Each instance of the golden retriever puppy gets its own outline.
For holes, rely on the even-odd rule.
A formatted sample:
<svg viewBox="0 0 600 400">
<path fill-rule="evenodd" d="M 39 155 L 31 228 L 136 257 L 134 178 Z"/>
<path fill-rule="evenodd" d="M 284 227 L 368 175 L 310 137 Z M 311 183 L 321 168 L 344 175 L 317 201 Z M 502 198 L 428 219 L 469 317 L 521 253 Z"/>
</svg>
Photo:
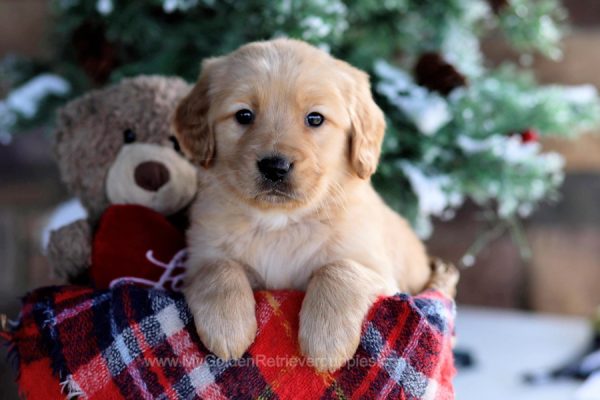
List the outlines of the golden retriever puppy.
<svg viewBox="0 0 600 400">
<path fill-rule="evenodd" d="M 380 296 L 391 295 L 399 291 L 417 293 L 427 285 L 431 272 L 424 247 L 404 219 L 388 208 L 371 186 L 370 178 L 376 169 L 385 128 L 384 116 L 372 98 L 368 75 L 318 49 L 300 41 L 279 39 L 245 45 L 229 55 L 204 60 L 199 79 L 193 90 L 177 107 L 174 123 L 183 150 L 195 162 L 205 167 L 201 191 L 193 206 L 188 241 L 190 254 L 184 292 L 195 320 L 199 335 L 206 347 L 223 359 L 239 359 L 254 340 L 257 327 L 252 289 L 303 289 L 306 294 L 301 310 L 299 340 L 302 351 L 319 370 L 336 370 L 352 357 L 359 343 L 362 322 L 373 302 Z"/>
</svg>

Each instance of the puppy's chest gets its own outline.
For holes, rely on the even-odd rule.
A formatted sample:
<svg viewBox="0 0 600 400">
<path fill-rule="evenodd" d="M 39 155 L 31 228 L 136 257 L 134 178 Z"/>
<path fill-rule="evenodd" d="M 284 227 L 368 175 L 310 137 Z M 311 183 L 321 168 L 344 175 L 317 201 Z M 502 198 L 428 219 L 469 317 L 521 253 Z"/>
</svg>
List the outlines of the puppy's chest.
<svg viewBox="0 0 600 400">
<path fill-rule="evenodd" d="M 220 244 L 220 250 L 230 257 L 243 263 L 251 268 L 257 275 L 257 288 L 274 289 L 305 289 L 312 272 L 324 264 L 328 256 L 325 248 L 331 234 L 326 226 L 318 222 L 288 222 L 284 221 L 280 224 L 270 222 L 264 223 L 252 223 L 239 226 L 237 230 L 231 231 Z"/>
</svg>

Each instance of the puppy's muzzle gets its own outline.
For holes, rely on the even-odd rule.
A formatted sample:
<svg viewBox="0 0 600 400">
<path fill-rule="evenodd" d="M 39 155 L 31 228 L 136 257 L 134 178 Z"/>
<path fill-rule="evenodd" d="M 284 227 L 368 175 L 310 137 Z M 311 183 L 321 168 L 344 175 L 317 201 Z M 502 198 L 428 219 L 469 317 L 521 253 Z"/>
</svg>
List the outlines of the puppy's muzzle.
<svg viewBox="0 0 600 400">
<path fill-rule="evenodd" d="M 288 159 L 279 155 L 274 156 L 269 156 L 257 161 L 257 166 L 260 173 L 262 177 L 269 181 L 274 183 L 278 183 L 283 181 L 287 178 L 289 174 L 292 169 L 293 165 Z"/>
<path fill-rule="evenodd" d="M 135 168 L 134 175 L 135 181 L 138 186 L 149 191 L 156 192 L 168 182 L 170 178 L 169 172 L 165 165 L 159 162 L 153 161 L 148 161 L 141 163 Z"/>
</svg>

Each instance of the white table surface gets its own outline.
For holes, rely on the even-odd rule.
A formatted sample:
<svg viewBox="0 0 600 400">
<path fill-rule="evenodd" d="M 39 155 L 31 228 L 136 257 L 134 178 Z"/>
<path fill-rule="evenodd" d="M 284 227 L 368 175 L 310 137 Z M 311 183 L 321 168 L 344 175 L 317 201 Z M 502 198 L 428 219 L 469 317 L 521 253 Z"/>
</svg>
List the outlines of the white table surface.
<svg viewBox="0 0 600 400">
<path fill-rule="evenodd" d="M 589 322 L 583 318 L 558 316 L 459 306 L 456 327 L 458 338 L 458 347 L 471 350 L 477 364 L 473 368 L 460 370 L 455 380 L 456 400 L 571 400 L 581 383 L 570 381 L 565 381 L 534 386 L 523 383 L 522 377 L 524 373 L 543 370 L 560 365 L 584 349 L 591 336 Z"/>
</svg>

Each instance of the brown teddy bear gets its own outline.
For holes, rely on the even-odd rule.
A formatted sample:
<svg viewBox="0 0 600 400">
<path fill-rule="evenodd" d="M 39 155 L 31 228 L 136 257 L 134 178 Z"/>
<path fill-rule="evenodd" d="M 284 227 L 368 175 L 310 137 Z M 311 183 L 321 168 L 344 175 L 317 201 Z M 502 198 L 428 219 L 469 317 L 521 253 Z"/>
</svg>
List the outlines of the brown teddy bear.
<svg viewBox="0 0 600 400">
<path fill-rule="evenodd" d="M 105 210 L 112 204 L 134 204 L 147 207 L 165 216 L 174 216 L 187 208 L 197 191 L 196 170 L 182 155 L 171 128 L 172 113 L 178 102 L 190 91 L 191 87 L 181 79 L 156 76 L 141 76 L 128 79 L 104 89 L 94 91 L 70 102 L 59 111 L 55 139 L 55 150 L 62 178 L 71 193 L 79 198 L 87 212 L 89 218 L 78 220 L 51 232 L 47 249 L 47 256 L 52 269 L 57 276 L 73 280 L 88 268 L 91 262 L 93 234 Z"/>
</svg>

